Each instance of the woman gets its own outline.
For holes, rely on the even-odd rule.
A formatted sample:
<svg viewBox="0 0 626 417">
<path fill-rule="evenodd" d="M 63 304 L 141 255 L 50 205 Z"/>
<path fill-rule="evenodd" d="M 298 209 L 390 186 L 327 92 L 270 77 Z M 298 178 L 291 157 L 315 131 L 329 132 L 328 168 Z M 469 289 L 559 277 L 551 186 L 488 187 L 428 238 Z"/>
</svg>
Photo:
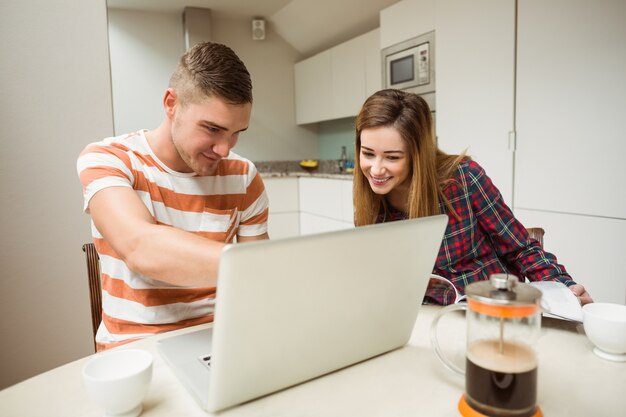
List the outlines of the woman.
<svg viewBox="0 0 626 417">
<path fill-rule="evenodd" d="M 530 239 L 524 226 L 518 221 L 480 165 L 466 155 L 448 155 L 437 148 L 434 138 L 431 112 L 426 102 L 417 95 L 397 90 L 381 90 L 367 99 L 356 119 L 356 164 L 354 183 L 355 222 L 357 226 L 446 213 L 449 220 L 433 273 L 445 277 L 462 295 L 465 286 L 473 282 L 488 279 L 491 274 L 505 272 L 534 281 L 555 280 L 566 284 L 584 305 L 593 301 L 582 285 L 576 284 L 552 254 L 545 252 L 535 240 Z M 455 301 L 455 290 L 450 286 L 429 285 L 424 302 L 446 305 Z"/>
</svg>

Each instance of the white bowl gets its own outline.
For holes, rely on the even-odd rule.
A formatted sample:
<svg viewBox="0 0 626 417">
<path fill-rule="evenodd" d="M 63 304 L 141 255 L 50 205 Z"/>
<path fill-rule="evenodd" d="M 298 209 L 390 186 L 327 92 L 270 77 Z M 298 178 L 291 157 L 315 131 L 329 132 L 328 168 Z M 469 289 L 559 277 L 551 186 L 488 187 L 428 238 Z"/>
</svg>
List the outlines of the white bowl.
<svg viewBox="0 0 626 417">
<path fill-rule="evenodd" d="M 104 352 L 96 355 L 85 364 L 82 371 L 84 386 L 90 398 L 105 411 L 105 416 L 136 417 L 142 412 L 142 401 L 148 390 L 151 381 L 153 358 L 149 352 L 137 349 L 121 349 Z"/>
<path fill-rule="evenodd" d="M 626 306 L 624 305 L 609 303 L 591 303 L 583 306 L 583 323 L 586 335 L 595 346 L 594 351 L 598 356 L 608 360 L 619 361 L 626 361 Z"/>
</svg>

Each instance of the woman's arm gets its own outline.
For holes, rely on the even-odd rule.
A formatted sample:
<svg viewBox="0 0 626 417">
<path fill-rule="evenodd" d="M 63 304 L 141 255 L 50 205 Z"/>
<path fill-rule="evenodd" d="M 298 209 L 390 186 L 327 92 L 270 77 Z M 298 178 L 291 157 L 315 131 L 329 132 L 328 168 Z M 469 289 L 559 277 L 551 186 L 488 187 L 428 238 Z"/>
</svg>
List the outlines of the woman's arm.
<svg viewBox="0 0 626 417">
<path fill-rule="evenodd" d="M 482 168 L 475 162 L 469 162 L 468 179 L 472 202 L 472 207 L 481 228 L 490 238 L 498 256 L 503 262 L 531 281 L 550 280 L 557 280 L 568 286 L 577 296 L 582 303 L 592 302 L 591 298 L 582 285 L 575 283 L 563 265 L 559 264 L 556 257 L 542 248 L 536 240 L 530 238 L 526 229 L 514 216 L 511 210 L 503 200 L 500 193 Z"/>
</svg>

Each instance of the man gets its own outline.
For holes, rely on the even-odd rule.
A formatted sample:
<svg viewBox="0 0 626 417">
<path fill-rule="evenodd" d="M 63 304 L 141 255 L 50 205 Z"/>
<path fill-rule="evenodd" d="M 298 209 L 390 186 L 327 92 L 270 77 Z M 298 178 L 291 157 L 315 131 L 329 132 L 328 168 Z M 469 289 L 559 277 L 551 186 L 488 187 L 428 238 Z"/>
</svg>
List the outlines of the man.
<svg viewBox="0 0 626 417">
<path fill-rule="evenodd" d="M 89 144 L 78 158 L 77 167 L 84 193 L 85 211 L 91 215 L 93 239 L 101 260 L 103 319 L 96 336 L 99 351 L 152 334 L 212 321 L 219 259 L 222 248 L 236 238 L 237 242 L 267 239 L 268 201 L 262 180 L 252 162 L 232 152 L 240 133 L 248 128 L 252 106 L 251 79 L 246 67 L 231 49 L 223 45 L 207 42 L 196 45 L 184 54 L 172 76 L 163 98 L 165 116 L 160 126 L 150 131 L 144 130 Z"/>
</svg>

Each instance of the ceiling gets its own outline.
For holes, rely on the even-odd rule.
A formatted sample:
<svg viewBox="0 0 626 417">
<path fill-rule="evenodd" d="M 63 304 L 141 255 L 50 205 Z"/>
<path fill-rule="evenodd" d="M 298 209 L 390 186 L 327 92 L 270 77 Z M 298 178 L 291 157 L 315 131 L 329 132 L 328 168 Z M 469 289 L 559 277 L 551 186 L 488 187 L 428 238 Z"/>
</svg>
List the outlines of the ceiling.
<svg viewBox="0 0 626 417">
<path fill-rule="evenodd" d="M 254 17 L 265 18 L 268 22 L 267 28 L 276 32 L 304 56 L 309 56 L 378 27 L 379 23 L 379 11 L 399 1 L 398 0 L 236 0 L 107 0 L 108 7 L 159 12 L 182 13 L 184 7 L 198 7 L 211 9 L 214 14 L 228 17 L 250 19 Z"/>
</svg>

